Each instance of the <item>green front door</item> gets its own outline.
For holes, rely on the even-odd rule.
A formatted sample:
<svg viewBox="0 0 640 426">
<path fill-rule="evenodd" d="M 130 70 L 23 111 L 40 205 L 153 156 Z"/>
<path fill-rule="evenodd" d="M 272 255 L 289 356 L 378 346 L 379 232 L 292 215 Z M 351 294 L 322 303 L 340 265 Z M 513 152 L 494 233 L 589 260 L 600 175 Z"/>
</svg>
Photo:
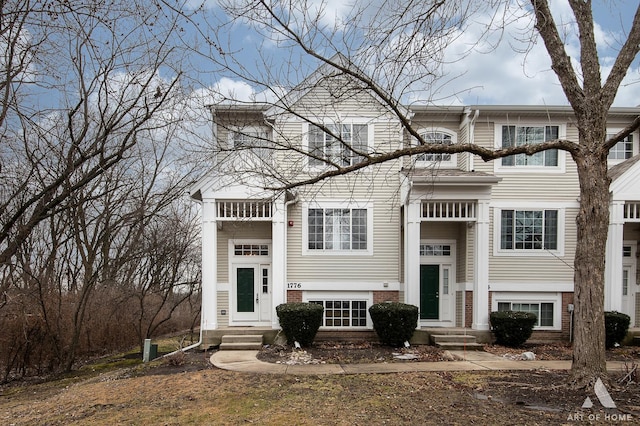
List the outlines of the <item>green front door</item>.
<svg viewBox="0 0 640 426">
<path fill-rule="evenodd" d="M 237 268 L 237 312 L 255 312 L 254 297 L 254 268 Z"/>
<path fill-rule="evenodd" d="M 439 319 L 439 265 L 420 265 L 420 319 Z"/>
</svg>

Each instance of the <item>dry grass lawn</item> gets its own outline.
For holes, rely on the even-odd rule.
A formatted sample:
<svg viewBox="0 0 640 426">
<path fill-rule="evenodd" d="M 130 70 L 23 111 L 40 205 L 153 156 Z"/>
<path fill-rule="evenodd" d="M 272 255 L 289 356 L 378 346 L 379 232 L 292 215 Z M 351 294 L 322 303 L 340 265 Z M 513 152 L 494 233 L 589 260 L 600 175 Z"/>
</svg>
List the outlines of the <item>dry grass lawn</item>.
<svg viewBox="0 0 640 426">
<path fill-rule="evenodd" d="M 16 383 L 0 388 L 0 425 L 230 425 L 249 424 L 272 425 L 318 425 L 485 424 L 572 424 L 575 413 L 599 415 L 604 420 L 607 413 L 597 405 L 587 411 L 579 409 L 585 397 L 584 391 L 570 392 L 557 386 L 567 378 L 562 373 L 541 371 L 525 373 L 495 372 L 460 372 L 313 376 L 263 375 L 231 372 L 215 369 L 208 362 L 209 353 L 190 353 L 181 365 L 171 365 L 158 361 L 145 365 L 97 365 L 85 367 L 74 376 L 38 383 Z M 612 388 L 612 396 L 618 403 L 617 415 L 632 416 L 633 422 L 637 421 L 640 410 L 639 388 L 635 384 L 616 393 Z"/>
</svg>

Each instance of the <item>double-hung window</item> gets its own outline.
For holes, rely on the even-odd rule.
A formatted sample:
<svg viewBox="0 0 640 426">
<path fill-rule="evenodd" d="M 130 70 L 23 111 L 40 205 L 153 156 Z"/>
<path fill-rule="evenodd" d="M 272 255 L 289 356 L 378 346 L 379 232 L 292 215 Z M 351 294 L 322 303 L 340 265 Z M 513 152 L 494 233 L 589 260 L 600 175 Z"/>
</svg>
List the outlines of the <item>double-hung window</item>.
<svg viewBox="0 0 640 426">
<path fill-rule="evenodd" d="M 368 134 L 368 124 L 329 124 L 325 126 L 326 131 L 319 127 L 310 125 L 308 135 L 309 153 L 310 151 L 309 166 L 322 166 L 328 164 L 335 164 L 341 167 L 346 167 L 357 163 L 363 160 L 362 153 L 367 153 L 369 135 Z"/>
<path fill-rule="evenodd" d="M 502 209 L 500 215 L 500 250 L 536 250 L 540 251 L 547 250 L 553 251 L 558 250 L 558 210 L 514 210 Z"/>
<path fill-rule="evenodd" d="M 501 128 L 501 144 L 502 148 L 508 148 L 531 144 L 538 144 L 559 138 L 559 126 L 555 125 L 547 126 L 525 126 L 503 125 Z M 558 167 L 559 164 L 557 148 L 536 153 L 532 155 L 520 154 L 508 156 L 501 159 L 501 167 Z"/>
<path fill-rule="evenodd" d="M 340 250 L 355 251 L 366 251 L 368 248 L 368 213 L 367 209 L 359 208 L 308 208 L 308 249 L 313 250 L 336 251 Z"/>
<path fill-rule="evenodd" d="M 626 138 L 620 141 L 609 150 L 608 160 L 625 160 L 631 158 L 633 155 L 633 135 L 628 135 Z M 611 138 L 615 134 L 608 134 L 607 139 Z"/>
</svg>

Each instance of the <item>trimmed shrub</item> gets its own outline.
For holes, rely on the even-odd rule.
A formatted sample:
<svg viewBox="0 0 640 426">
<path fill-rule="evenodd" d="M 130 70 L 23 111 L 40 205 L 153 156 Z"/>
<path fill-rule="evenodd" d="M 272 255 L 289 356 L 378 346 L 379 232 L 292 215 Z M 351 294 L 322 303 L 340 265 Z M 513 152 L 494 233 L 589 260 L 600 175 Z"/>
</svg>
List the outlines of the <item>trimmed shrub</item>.
<svg viewBox="0 0 640 426">
<path fill-rule="evenodd" d="M 609 311 L 604 313 L 605 317 L 605 329 L 606 337 L 605 344 L 606 348 L 610 348 L 614 347 L 616 343 L 621 344 L 627 334 L 630 323 L 630 317 L 626 314 L 615 311 Z"/>
<path fill-rule="evenodd" d="M 369 313 L 373 322 L 374 328 L 379 338 L 383 344 L 391 346 L 401 346 L 406 341 L 410 340 L 417 326 L 418 314 L 418 308 L 412 305 L 395 302 L 389 303 L 381 303 L 372 305 L 369 309 Z"/>
<path fill-rule="evenodd" d="M 316 334 L 322 322 L 324 308 L 321 304 L 307 303 L 286 303 L 277 306 L 276 310 L 280 325 L 286 337 L 289 344 L 293 344 L 296 340 L 302 346 L 308 346 L 312 344 Z"/>
<path fill-rule="evenodd" d="M 495 311 L 490 313 L 491 328 L 496 338 L 496 343 L 502 345 L 510 347 L 518 347 L 525 343 L 531 335 L 537 319 L 536 315 L 530 312 L 510 311 Z"/>
</svg>

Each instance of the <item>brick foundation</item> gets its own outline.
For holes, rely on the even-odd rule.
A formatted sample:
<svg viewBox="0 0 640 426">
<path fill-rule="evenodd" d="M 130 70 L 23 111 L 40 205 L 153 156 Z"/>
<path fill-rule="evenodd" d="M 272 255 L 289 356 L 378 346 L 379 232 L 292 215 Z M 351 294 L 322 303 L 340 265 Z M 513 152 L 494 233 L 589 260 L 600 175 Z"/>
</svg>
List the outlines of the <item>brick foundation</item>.
<svg viewBox="0 0 640 426">
<path fill-rule="evenodd" d="M 573 304 L 574 296 L 573 292 L 562 293 L 562 305 L 561 307 L 562 311 L 561 316 L 562 314 L 561 332 L 562 330 L 563 340 L 570 340 L 571 318 L 571 314 L 567 308 L 569 304 Z"/>
<path fill-rule="evenodd" d="M 304 293 L 300 290 L 288 290 L 287 293 L 287 302 L 290 303 L 302 302 L 302 293 Z"/>
<path fill-rule="evenodd" d="M 465 291 L 465 299 L 464 304 L 465 308 L 464 313 L 464 326 L 468 328 L 472 327 L 473 315 L 473 291 Z"/>
<path fill-rule="evenodd" d="M 373 291 L 373 302 L 374 304 L 386 302 L 399 302 L 399 291 Z"/>
</svg>

